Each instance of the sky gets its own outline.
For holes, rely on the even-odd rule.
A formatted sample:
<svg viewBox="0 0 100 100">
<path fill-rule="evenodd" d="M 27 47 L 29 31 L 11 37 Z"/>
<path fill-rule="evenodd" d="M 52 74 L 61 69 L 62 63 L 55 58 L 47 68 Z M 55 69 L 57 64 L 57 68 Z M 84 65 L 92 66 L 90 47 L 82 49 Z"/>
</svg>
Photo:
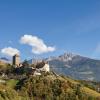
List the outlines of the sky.
<svg viewBox="0 0 100 100">
<path fill-rule="evenodd" d="M 46 57 L 59 55 L 64 53 L 65 52 L 70 52 L 97 59 L 100 59 L 100 0 L 0 0 L 0 57 L 6 57 L 11 58 L 15 53 L 19 53 L 22 59 L 29 59 L 35 57 Z"/>
</svg>

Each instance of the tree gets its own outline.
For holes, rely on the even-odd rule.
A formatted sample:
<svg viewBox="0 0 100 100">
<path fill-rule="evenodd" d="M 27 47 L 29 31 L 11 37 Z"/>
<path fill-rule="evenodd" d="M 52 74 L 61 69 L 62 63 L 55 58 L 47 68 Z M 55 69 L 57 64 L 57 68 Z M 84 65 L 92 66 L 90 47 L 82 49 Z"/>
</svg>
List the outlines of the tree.
<svg viewBox="0 0 100 100">
<path fill-rule="evenodd" d="M 29 64 L 27 60 L 24 60 L 23 64 L 21 64 L 25 67 L 29 67 Z"/>
</svg>

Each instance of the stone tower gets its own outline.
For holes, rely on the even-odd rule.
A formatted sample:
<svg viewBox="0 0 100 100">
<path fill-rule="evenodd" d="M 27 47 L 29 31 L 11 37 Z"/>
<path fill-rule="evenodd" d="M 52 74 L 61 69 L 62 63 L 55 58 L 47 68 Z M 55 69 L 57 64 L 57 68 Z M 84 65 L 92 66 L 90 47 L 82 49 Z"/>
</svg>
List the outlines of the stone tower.
<svg viewBox="0 0 100 100">
<path fill-rule="evenodd" d="M 20 62 L 20 56 L 17 54 L 16 53 L 13 57 L 13 63 L 12 61 L 13 65 L 18 66 L 19 66 Z"/>
</svg>

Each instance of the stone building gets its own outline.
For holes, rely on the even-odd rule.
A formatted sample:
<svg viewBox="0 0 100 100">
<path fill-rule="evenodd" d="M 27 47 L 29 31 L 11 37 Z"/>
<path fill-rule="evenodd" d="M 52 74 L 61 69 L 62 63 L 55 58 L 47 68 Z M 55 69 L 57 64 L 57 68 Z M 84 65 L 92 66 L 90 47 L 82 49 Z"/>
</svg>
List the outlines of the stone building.
<svg viewBox="0 0 100 100">
<path fill-rule="evenodd" d="M 20 62 L 20 56 L 17 54 L 16 53 L 13 57 L 13 61 L 12 64 L 16 66 L 19 66 Z"/>
<path fill-rule="evenodd" d="M 49 72 L 50 71 L 50 67 L 48 62 L 44 61 L 41 62 L 36 65 L 36 69 L 40 71 Z"/>
</svg>

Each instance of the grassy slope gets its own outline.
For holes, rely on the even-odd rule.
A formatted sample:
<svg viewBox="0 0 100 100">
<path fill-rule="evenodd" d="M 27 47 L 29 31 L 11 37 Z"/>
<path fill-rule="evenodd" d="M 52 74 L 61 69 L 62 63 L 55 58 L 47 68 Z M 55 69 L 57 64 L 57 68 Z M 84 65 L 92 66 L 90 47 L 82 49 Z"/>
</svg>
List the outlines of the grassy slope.
<svg viewBox="0 0 100 100">
<path fill-rule="evenodd" d="M 83 86 L 82 86 L 81 90 L 85 93 L 91 96 L 96 97 L 100 97 L 100 93 L 97 92 L 87 87 Z M 67 77 L 63 77 L 59 76 L 57 78 L 64 81 L 68 81 L 72 83 L 73 84 L 78 85 L 76 84 L 80 84 L 81 83 L 77 81 Z M 53 79 L 53 77 L 52 76 L 48 76 L 48 79 Z M 54 79 L 56 79 L 55 76 Z"/>
<path fill-rule="evenodd" d="M 11 79 L 7 81 L 6 84 L 7 86 L 12 88 L 13 90 L 14 88 L 18 82 L 18 80 L 12 79 Z"/>
<path fill-rule="evenodd" d="M 43 76 L 42 78 L 47 80 L 48 81 L 49 80 L 54 81 L 52 80 L 58 79 L 62 81 L 66 82 L 67 85 L 67 82 L 69 82 L 74 85 L 77 85 L 81 83 L 77 81 L 67 77 L 64 77 L 52 75 L 46 75 L 48 76 Z M 82 92 L 86 94 L 87 95 L 95 97 L 100 97 L 100 93 L 97 92 L 89 88 L 84 86 L 81 84 L 81 88 L 80 88 Z M 73 91 L 72 87 L 71 89 L 70 87 L 70 85 L 68 89 L 69 91 Z M 35 78 L 34 77 L 34 79 L 35 79 Z"/>
<path fill-rule="evenodd" d="M 17 92 L 15 90 L 8 87 L 4 85 L 0 84 L 0 100 L 20 100 L 20 97 L 19 97 Z"/>
<path fill-rule="evenodd" d="M 0 100 L 29 100 L 25 98 L 27 97 L 27 95 L 24 99 L 23 95 L 22 97 L 20 96 L 19 96 L 18 92 L 15 91 L 14 88 L 15 87 L 17 82 L 19 81 L 17 80 L 12 79 L 6 82 L 8 83 L 5 85 L 0 84 Z M 47 75 L 42 77 L 41 75 L 42 79 L 50 80 L 53 81 L 53 80 L 58 79 L 65 82 L 65 83 L 69 82 L 74 85 L 80 84 L 81 83 L 77 81 L 67 77 L 60 76 L 56 76 L 52 74 Z M 87 94 L 94 97 L 100 97 L 100 93 L 97 93 L 97 92 L 82 85 L 81 89 L 83 93 Z M 68 87 L 68 91 L 71 91 L 69 92 L 73 91 L 72 88 L 71 89 L 69 85 Z M 35 77 L 32 78 L 35 80 Z"/>
<path fill-rule="evenodd" d="M 84 87 L 83 86 L 82 91 L 94 97 L 100 97 L 100 93 L 97 92 L 93 90 L 86 87 Z"/>
<path fill-rule="evenodd" d="M 83 88 L 81 88 L 83 92 L 90 95 L 94 97 L 100 97 L 100 93 L 97 92 L 87 87 L 83 86 L 81 87 Z M 74 84 L 79 84 L 81 83 L 70 78 L 65 78 L 65 80 L 67 80 Z"/>
</svg>

